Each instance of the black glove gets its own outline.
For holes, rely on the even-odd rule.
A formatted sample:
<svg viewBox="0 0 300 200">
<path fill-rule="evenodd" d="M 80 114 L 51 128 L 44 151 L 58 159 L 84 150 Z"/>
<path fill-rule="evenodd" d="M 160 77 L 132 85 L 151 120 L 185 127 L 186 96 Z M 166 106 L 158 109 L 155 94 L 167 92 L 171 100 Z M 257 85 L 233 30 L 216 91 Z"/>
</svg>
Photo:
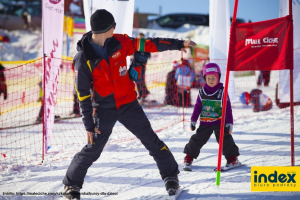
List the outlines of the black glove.
<svg viewBox="0 0 300 200">
<path fill-rule="evenodd" d="M 134 55 L 134 60 L 139 63 L 144 64 L 146 64 L 148 59 L 149 58 L 151 54 L 148 52 L 135 52 Z"/>
<path fill-rule="evenodd" d="M 192 131 L 194 131 L 196 128 L 196 122 L 191 122 L 190 126 Z"/>
</svg>

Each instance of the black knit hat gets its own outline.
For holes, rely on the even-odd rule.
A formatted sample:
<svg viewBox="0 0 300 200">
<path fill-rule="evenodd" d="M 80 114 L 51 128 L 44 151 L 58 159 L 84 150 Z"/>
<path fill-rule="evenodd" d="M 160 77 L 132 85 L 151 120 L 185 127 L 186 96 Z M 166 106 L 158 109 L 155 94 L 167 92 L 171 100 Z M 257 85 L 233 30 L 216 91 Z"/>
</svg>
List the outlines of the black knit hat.
<svg viewBox="0 0 300 200">
<path fill-rule="evenodd" d="M 90 21 L 92 32 L 93 33 L 95 34 L 104 33 L 108 31 L 113 27 L 117 25 L 116 24 L 113 16 L 111 13 L 104 9 L 97 9 L 92 15 L 90 19 Z"/>
</svg>

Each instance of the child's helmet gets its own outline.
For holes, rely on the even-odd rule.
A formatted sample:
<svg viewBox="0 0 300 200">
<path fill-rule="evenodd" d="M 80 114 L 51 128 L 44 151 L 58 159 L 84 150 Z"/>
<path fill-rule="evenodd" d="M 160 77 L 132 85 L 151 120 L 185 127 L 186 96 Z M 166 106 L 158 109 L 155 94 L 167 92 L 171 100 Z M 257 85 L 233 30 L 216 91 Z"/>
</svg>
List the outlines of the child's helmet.
<svg viewBox="0 0 300 200">
<path fill-rule="evenodd" d="M 206 75 L 217 73 L 219 74 L 219 81 L 221 76 L 221 71 L 219 67 L 216 63 L 209 63 L 205 65 L 203 69 L 203 74 L 205 81 L 206 79 Z"/>
<path fill-rule="evenodd" d="M 240 101 L 243 105 L 248 105 L 250 102 L 250 94 L 248 92 L 244 92 L 242 93 L 241 93 L 239 97 Z"/>
</svg>

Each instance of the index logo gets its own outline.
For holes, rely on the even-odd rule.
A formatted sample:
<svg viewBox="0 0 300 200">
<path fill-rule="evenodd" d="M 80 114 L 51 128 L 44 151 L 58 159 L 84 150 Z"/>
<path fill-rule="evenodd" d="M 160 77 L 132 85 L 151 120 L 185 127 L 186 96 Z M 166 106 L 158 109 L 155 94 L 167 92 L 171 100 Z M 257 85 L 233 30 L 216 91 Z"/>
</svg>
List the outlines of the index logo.
<svg viewBox="0 0 300 200">
<path fill-rule="evenodd" d="M 251 191 L 300 191 L 300 167 L 251 167 Z"/>
</svg>

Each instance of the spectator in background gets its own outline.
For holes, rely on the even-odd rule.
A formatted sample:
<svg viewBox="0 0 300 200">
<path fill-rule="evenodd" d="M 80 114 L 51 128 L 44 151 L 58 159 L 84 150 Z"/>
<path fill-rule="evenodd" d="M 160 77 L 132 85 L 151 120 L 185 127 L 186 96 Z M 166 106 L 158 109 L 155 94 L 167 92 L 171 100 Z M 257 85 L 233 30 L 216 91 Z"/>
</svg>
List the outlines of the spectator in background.
<svg viewBox="0 0 300 200">
<path fill-rule="evenodd" d="M 3 92 L 4 96 L 4 100 L 6 100 L 8 96 L 7 93 L 7 89 L 6 80 L 4 72 L 5 70 L 4 66 L 0 63 L 0 96 Z"/>
<path fill-rule="evenodd" d="M 203 65 L 201 70 L 198 73 L 195 68 L 195 80 L 194 80 L 192 88 L 196 88 L 198 89 L 204 86 L 206 82 L 204 78 L 203 71 L 203 67 L 208 63 L 209 59 L 206 59 L 202 60 L 201 64 Z"/>
<path fill-rule="evenodd" d="M 44 110 L 43 92 L 43 74 L 42 72 L 39 76 L 39 81 L 38 85 L 40 90 L 39 93 L 39 100 L 38 98 L 37 102 L 41 102 L 41 105 L 40 110 L 38 116 L 36 120 L 36 124 L 42 123 Z M 56 115 L 54 117 L 54 121 L 58 121 L 60 118 L 60 116 Z"/>
<path fill-rule="evenodd" d="M 136 83 L 138 91 L 138 99 L 142 101 L 143 102 L 147 101 L 146 98 L 150 93 L 147 88 L 146 85 L 145 80 L 146 64 L 149 57 L 150 59 L 151 53 L 147 52 L 146 52 L 136 51 L 133 56 L 133 60 L 130 67 L 130 72 L 132 72 L 133 68 L 136 70 L 140 70 L 141 72 L 141 76 L 136 79 L 131 76 L 131 79 Z M 138 36 L 138 38 L 145 38 L 145 36 L 143 33 L 139 33 Z"/>
<path fill-rule="evenodd" d="M 268 86 L 270 81 L 270 72 L 272 71 L 260 71 L 260 74 L 257 81 L 257 86 L 261 86 L 263 81 L 264 85 L 264 86 Z"/>
<path fill-rule="evenodd" d="M 178 94 L 179 106 L 191 107 L 191 98 L 190 89 L 193 81 L 195 77 L 195 74 L 188 61 L 189 60 L 183 59 L 182 58 L 182 62 L 181 66 L 176 69 L 175 78 L 177 83 L 178 89 Z"/>
<path fill-rule="evenodd" d="M 43 99 L 43 88 L 42 86 L 43 74 L 40 74 L 39 76 L 39 80 L 38 84 L 39 88 L 39 97 L 37 101 L 37 102 L 41 102 L 41 105 L 38 117 L 37 116 L 36 122 L 37 124 L 42 122 L 43 116 L 43 106 L 44 108 Z"/>
<path fill-rule="evenodd" d="M 172 71 L 168 72 L 167 77 L 165 92 L 166 92 L 165 103 L 165 104 L 170 105 L 178 106 L 178 97 L 177 92 L 178 94 L 178 88 L 176 84 L 176 80 L 175 77 L 176 69 L 181 65 L 176 61 L 173 62 L 173 67 Z"/>
<path fill-rule="evenodd" d="M 23 25 L 24 29 L 29 30 L 31 27 L 31 16 L 27 10 L 25 8 L 21 16 L 24 22 L 24 27 Z"/>
</svg>

